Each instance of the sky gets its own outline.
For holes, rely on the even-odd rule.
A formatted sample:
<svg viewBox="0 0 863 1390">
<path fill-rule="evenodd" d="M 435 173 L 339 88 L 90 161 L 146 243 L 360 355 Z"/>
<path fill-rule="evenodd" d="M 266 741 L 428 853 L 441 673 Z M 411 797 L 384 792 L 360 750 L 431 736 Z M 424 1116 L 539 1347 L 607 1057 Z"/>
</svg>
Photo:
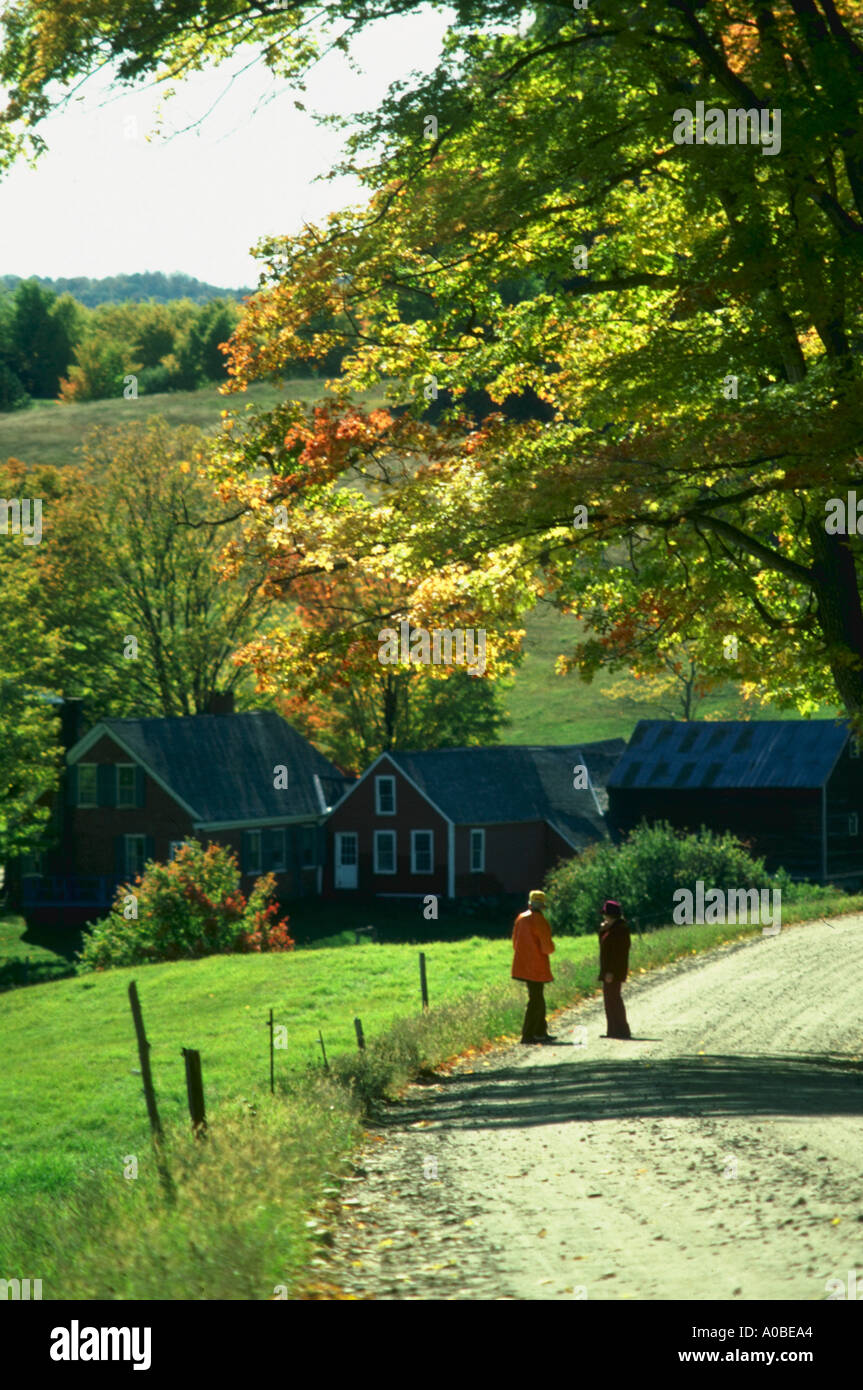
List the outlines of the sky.
<svg viewBox="0 0 863 1390">
<path fill-rule="evenodd" d="M 372 26 L 352 45 L 352 55 L 363 71 L 355 73 L 340 53 L 329 54 L 307 79 L 305 92 L 292 91 L 259 64 L 231 80 L 254 53 L 240 49 L 233 61 L 177 84 L 177 94 L 165 107 L 164 135 L 153 134 L 159 87 L 114 88 L 102 77 L 85 82 L 76 99 L 37 128 L 50 148 L 32 171 L 22 162 L 0 178 L 0 274 L 98 277 L 140 271 L 184 272 L 221 287 L 256 286 L 259 271 L 249 249 L 264 235 L 290 235 L 334 209 L 359 201 L 359 184 L 346 178 L 316 183 L 315 179 L 339 161 L 344 133 L 314 124 L 309 111 L 348 114 L 377 105 L 392 81 L 435 66 L 448 16 L 424 10 L 415 15 L 388 19 Z M 180 134 L 215 104 L 205 120 Z M 294 97 L 306 104 L 306 113 L 294 108 Z"/>
</svg>

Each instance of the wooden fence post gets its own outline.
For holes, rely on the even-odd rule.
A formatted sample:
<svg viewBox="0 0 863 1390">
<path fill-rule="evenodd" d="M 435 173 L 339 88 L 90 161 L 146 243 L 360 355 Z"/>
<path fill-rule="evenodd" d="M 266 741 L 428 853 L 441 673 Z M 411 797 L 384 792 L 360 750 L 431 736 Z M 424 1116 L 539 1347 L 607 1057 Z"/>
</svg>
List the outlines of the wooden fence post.
<svg viewBox="0 0 863 1390">
<path fill-rule="evenodd" d="M 358 1046 L 360 1050 L 365 1050 L 365 1042 L 361 1020 L 355 1017 L 354 1022 Z"/>
<path fill-rule="evenodd" d="M 141 1068 L 141 1073 L 160 1181 L 169 1203 L 173 1203 L 175 1196 L 174 1184 L 163 1157 L 161 1144 L 163 1136 L 153 1084 L 149 1057 L 150 1045 L 146 1037 L 136 982 L 129 983 L 128 992 L 136 1034 Z"/>
<path fill-rule="evenodd" d="M 185 1064 L 188 1102 L 191 1120 L 196 1137 L 204 1137 L 206 1129 L 206 1122 L 200 1054 L 198 1050 L 182 1048 Z"/>
<path fill-rule="evenodd" d="M 420 976 L 422 1007 L 426 1010 L 429 1006 L 429 1002 L 426 969 L 426 961 L 424 952 L 420 952 L 419 956 Z"/>
<path fill-rule="evenodd" d="M 157 1144 L 162 1138 L 162 1131 L 152 1079 L 149 1054 L 150 1046 L 145 1034 L 143 1020 L 135 980 L 129 984 L 128 992 L 137 1039 L 143 1084 L 151 1130 Z"/>
</svg>

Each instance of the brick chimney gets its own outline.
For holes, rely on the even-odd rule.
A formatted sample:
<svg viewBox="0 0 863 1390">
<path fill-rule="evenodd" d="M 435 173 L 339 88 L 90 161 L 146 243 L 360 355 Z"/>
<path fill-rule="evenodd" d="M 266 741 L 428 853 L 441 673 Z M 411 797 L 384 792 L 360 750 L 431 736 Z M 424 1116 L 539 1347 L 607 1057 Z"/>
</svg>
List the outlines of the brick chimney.
<svg viewBox="0 0 863 1390">
<path fill-rule="evenodd" d="M 83 700 L 79 698 L 70 698 L 64 697 L 60 708 L 61 740 L 64 751 L 68 751 L 80 738 L 83 732 Z"/>
<path fill-rule="evenodd" d="M 206 713 L 220 716 L 234 714 L 234 693 L 232 689 L 221 693 L 214 693 L 211 697 L 206 708 Z"/>
</svg>

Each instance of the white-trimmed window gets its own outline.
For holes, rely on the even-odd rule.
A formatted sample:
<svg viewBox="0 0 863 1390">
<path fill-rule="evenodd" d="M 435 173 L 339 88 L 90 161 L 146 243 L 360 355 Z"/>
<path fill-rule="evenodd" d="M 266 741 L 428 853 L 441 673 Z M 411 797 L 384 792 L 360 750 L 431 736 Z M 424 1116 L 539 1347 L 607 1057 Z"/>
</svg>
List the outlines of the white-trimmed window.
<svg viewBox="0 0 863 1390">
<path fill-rule="evenodd" d="M 130 808 L 137 806 L 137 769 L 135 764 L 116 764 L 116 807 L 121 808 Z"/>
<path fill-rule="evenodd" d="M 485 869 L 485 828 L 477 828 L 470 831 L 470 872 L 475 873 L 483 873 Z"/>
<path fill-rule="evenodd" d="M 390 775 L 381 775 L 375 777 L 375 799 L 376 815 L 394 815 L 396 811 L 395 777 Z"/>
<path fill-rule="evenodd" d="M 262 874 L 262 836 L 260 830 L 251 830 L 247 832 L 246 849 L 246 865 L 245 872 L 250 875 Z"/>
<path fill-rule="evenodd" d="M 124 851 L 125 875 L 128 880 L 132 880 L 143 872 L 146 855 L 146 836 L 137 834 L 124 836 Z"/>
<path fill-rule="evenodd" d="M 434 833 L 430 830 L 411 830 L 411 873 L 416 874 L 429 874 L 433 872 L 434 866 Z"/>
<path fill-rule="evenodd" d="M 374 874 L 395 874 L 397 870 L 396 853 L 396 835 L 395 831 L 374 831 Z"/>
<path fill-rule="evenodd" d="M 98 806 L 98 796 L 97 765 L 92 763 L 88 764 L 78 763 L 77 768 L 77 806 L 90 808 Z"/>
<path fill-rule="evenodd" d="M 183 840 L 171 840 L 169 846 L 169 861 L 173 861 L 180 849 L 182 849 L 186 842 Z"/>
</svg>

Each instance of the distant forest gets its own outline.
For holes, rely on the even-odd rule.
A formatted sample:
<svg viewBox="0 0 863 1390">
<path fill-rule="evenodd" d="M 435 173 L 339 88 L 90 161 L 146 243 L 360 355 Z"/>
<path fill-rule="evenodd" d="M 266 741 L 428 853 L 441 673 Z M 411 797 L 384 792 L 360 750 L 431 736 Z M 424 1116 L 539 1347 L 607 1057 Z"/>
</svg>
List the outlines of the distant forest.
<svg viewBox="0 0 863 1390">
<path fill-rule="evenodd" d="M 103 304 L 151 301 L 162 303 L 185 299 L 201 305 L 215 299 L 241 299 L 255 292 L 251 287 L 235 289 L 217 287 L 182 273 L 143 272 L 117 275 L 95 279 L 84 276 L 53 279 L 49 277 L 6 275 L 0 276 L 0 290 L 14 290 L 23 279 L 35 280 L 38 284 L 59 296 L 69 294 L 86 307 L 96 307 Z"/>
</svg>

